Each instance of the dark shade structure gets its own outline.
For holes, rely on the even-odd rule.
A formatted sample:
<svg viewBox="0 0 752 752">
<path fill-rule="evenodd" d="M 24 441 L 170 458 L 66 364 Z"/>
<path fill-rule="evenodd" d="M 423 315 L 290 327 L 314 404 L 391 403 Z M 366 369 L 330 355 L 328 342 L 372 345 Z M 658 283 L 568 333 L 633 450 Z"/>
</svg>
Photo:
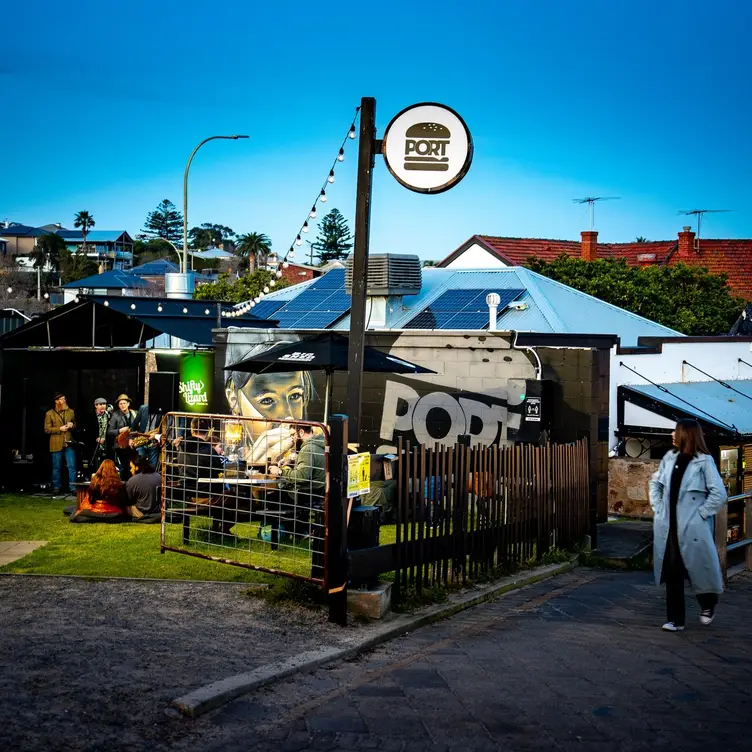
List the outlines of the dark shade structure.
<svg viewBox="0 0 752 752">
<path fill-rule="evenodd" d="M 227 319 L 223 314 L 234 310 L 234 305 L 210 301 L 120 296 L 84 296 L 77 302 L 72 302 L 56 308 L 1 336 L 0 349 L 39 347 L 49 348 L 62 347 L 89 347 L 130 348 L 144 345 L 148 340 L 164 333 L 204 347 L 213 347 L 212 329 L 225 326 L 231 321 L 233 325 L 260 328 L 276 328 L 276 321 L 261 319 L 249 314 Z"/>
<path fill-rule="evenodd" d="M 329 331 L 311 338 L 292 343 L 278 344 L 263 352 L 226 367 L 224 370 L 254 373 L 267 373 L 297 371 L 322 370 L 326 373 L 326 385 L 324 421 L 328 420 L 331 388 L 331 376 L 336 371 L 348 371 L 348 337 Z M 404 374 L 435 373 L 435 371 L 385 353 L 372 347 L 364 347 L 363 370 L 369 372 Z"/>
</svg>

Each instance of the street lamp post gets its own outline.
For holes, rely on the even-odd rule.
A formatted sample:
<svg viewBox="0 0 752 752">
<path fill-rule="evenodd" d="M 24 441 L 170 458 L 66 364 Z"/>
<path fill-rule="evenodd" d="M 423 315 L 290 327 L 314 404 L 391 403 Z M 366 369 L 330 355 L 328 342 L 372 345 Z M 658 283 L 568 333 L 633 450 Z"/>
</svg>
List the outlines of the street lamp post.
<svg viewBox="0 0 752 752">
<path fill-rule="evenodd" d="M 233 140 L 250 138 L 248 135 L 238 135 L 236 134 L 227 136 L 219 135 L 209 137 L 200 142 L 195 148 L 191 154 L 187 163 L 184 174 L 183 229 L 183 251 L 181 272 L 185 274 L 187 271 L 187 250 L 188 206 L 188 176 L 190 167 L 193 159 L 197 152 L 203 145 L 209 141 L 217 139 L 222 139 Z"/>
</svg>

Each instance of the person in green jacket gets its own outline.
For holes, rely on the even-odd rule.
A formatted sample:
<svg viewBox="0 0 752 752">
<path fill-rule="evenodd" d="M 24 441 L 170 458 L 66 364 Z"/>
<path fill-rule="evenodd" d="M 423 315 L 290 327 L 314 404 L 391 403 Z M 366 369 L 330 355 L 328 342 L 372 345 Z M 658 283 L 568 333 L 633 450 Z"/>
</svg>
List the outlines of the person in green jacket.
<svg viewBox="0 0 752 752">
<path fill-rule="evenodd" d="M 292 503 L 292 512 L 295 518 L 295 536 L 310 534 L 317 538 L 320 533 L 323 538 L 323 531 L 318 529 L 322 520 L 314 520 L 314 530 L 309 529 L 311 512 L 322 510 L 324 506 L 326 479 L 326 446 L 324 436 L 314 434 L 313 427 L 308 424 L 295 424 L 294 429 L 296 439 L 301 442 L 300 449 L 291 464 L 271 465 L 268 470 L 271 475 L 280 477 L 279 487 L 284 496 Z"/>
<path fill-rule="evenodd" d="M 323 503 L 323 499 L 326 476 L 326 451 L 325 440 L 322 435 L 315 435 L 312 426 L 308 424 L 298 424 L 294 426 L 295 438 L 302 443 L 292 464 L 272 465 L 268 469 L 271 475 L 280 476 L 279 487 L 291 496 L 302 493 L 306 493 L 312 497 L 314 507 L 316 497 L 320 497 L 320 507 Z"/>
</svg>

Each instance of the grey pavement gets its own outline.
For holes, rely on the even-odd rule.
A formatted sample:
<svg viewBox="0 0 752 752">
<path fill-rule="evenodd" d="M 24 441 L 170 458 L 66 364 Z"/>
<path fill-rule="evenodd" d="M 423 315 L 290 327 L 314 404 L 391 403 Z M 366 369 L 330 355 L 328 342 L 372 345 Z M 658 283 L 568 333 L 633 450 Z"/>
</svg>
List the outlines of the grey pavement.
<svg viewBox="0 0 752 752">
<path fill-rule="evenodd" d="M 24 557 L 33 551 L 47 544 L 47 541 L 0 541 L 0 566 L 4 566 Z"/>
<path fill-rule="evenodd" d="M 752 750 L 749 695 L 752 660 L 749 620 L 752 609 L 752 575 L 734 579 L 723 599 L 714 625 L 701 627 L 695 602 L 688 609 L 688 629 L 682 634 L 662 633 L 663 599 L 648 573 L 578 570 L 523 589 L 388 643 L 354 660 L 294 677 L 246 696 L 195 721 L 174 718 L 164 726 L 162 739 L 168 749 L 220 751 L 321 749 L 326 750 L 542 750 L 618 752 L 622 750 Z"/>
</svg>

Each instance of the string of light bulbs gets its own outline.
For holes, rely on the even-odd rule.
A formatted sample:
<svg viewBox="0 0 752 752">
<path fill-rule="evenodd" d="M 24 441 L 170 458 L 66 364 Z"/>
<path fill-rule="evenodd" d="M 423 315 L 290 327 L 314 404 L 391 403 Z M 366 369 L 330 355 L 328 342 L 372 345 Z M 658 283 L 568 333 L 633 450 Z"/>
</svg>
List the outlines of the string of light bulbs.
<svg viewBox="0 0 752 752">
<path fill-rule="evenodd" d="M 222 312 L 222 316 L 232 318 L 244 315 L 250 311 L 267 294 L 276 286 L 277 280 L 282 278 L 283 272 L 295 258 L 295 246 L 302 246 L 304 234 L 309 232 L 311 220 L 315 220 L 317 216 L 317 204 L 326 203 L 327 199 L 326 191 L 328 186 L 335 182 L 335 170 L 339 163 L 343 162 L 345 158 L 345 147 L 349 140 L 355 139 L 357 134 L 356 125 L 360 111 L 360 105 L 355 109 L 355 115 L 335 157 L 327 176 L 313 202 L 311 207 L 297 233 L 295 239 L 281 261 L 277 260 L 272 279 L 255 298 L 238 305 L 232 310 Z"/>
</svg>

